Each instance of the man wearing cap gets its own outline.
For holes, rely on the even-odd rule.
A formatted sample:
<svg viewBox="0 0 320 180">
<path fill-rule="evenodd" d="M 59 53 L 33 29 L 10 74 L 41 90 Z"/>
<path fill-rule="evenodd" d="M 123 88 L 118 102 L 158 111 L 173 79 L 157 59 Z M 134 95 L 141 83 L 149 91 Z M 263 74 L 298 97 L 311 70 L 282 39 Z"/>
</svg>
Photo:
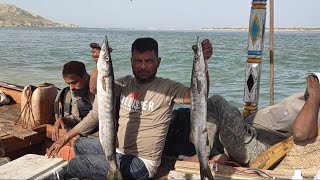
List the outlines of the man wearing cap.
<svg viewBox="0 0 320 180">
<path fill-rule="evenodd" d="M 92 72 L 90 82 L 89 84 L 90 90 L 91 93 L 96 94 L 97 91 L 96 86 L 97 82 L 96 84 L 97 74 L 97 67 L 95 66 Z M 99 58 L 101 48 L 99 44 L 94 42 L 89 44 L 92 49 L 91 54 L 93 60 L 97 63 L 97 62 Z"/>
<path fill-rule="evenodd" d="M 92 109 L 92 105 L 94 100 L 94 95 L 89 90 L 89 83 L 90 77 L 87 72 L 85 66 L 82 62 L 74 61 L 70 61 L 64 65 L 62 73 L 64 81 L 68 84 L 68 87 L 63 89 L 64 93 L 62 97 L 60 92 L 58 95 L 57 100 L 61 99 L 58 103 L 62 104 L 63 108 L 63 116 L 61 110 L 58 110 L 61 115 L 57 115 L 57 117 L 52 135 L 52 139 L 55 141 L 59 139 L 59 128 L 68 129 L 72 128 L 78 124 L 88 113 Z M 70 109 L 70 111 L 66 110 L 66 109 Z M 72 102 L 65 102 L 70 101 Z M 67 97 L 70 96 L 70 98 Z"/>
<path fill-rule="evenodd" d="M 90 47 L 92 48 L 91 53 L 92 58 L 96 63 L 98 60 L 101 48 L 99 44 L 94 42 L 92 43 L 90 43 Z"/>
</svg>

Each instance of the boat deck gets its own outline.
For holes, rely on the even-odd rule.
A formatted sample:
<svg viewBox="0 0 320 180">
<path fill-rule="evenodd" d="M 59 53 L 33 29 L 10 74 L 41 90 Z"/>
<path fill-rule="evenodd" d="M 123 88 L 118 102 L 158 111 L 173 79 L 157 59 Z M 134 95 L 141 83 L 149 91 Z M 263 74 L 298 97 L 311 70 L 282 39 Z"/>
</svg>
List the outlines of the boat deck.
<svg viewBox="0 0 320 180">
<path fill-rule="evenodd" d="M 47 135 L 47 129 L 46 124 L 35 128 L 25 127 L 20 123 L 21 119 L 19 118 L 21 110 L 21 96 L 23 87 L 3 82 L 0 82 L 0 91 L 4 92 L 8 96 L 10 100 L 10 104 L 0 106 L 0 140 L 3 146 L 5 152 L 5 156 L 10 158 L 12 160 L 22 156 L 28 153 L 40 154 L 44 155 L 46 146 Z"/>
<path fill-rule="evenodd" d="M 20 115 L 20 106 L 22 105 L 18 104 L 8 104 L 10 105 L 6 105 L 0 106 L 0 120 L 9 120 L 15 122 L 17 121 Z"/>
</svg>

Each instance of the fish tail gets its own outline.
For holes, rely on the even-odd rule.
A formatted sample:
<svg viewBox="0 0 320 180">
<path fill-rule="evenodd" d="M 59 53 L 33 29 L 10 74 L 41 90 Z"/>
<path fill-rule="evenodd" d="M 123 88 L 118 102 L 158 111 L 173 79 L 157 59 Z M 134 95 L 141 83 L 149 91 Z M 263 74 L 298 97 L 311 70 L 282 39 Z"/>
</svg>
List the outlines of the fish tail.
<svg viewBox="0 0 320 180">
<path fill-rule="evenodd" d="M 214 180 L 213 176 L 209 167 L 209 166 L 204 167 L 206 168 L 201 168 L 200 171 L 201 176 L 201 180 L 207 180 L 205 179 Z"/>
<path fill-rule="evenodd" d="M 107 180 L 123 180 L 123 178 L 120 171 L 118 170 L 120 169 L 115 169 L 117 170 L 109 170 L 107 177 Z"/>
</svg>

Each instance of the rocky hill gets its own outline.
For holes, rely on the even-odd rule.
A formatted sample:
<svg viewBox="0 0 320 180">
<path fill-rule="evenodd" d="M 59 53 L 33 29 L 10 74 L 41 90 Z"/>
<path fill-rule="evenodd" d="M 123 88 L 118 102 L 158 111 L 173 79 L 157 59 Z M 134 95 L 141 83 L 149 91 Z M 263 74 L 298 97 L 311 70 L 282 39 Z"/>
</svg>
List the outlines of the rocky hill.
<svg viewBox="0 0 320 180">
<path fill-rule="evenodd" d="M 40 27 L 78 27 L 77 25 L 69 24 L 63 24 L 51 21 L 33 13 L 24 10 L 14 5 L 4 4 L 0 4 L 0 26 L 19 26 Z"/>
</svg>

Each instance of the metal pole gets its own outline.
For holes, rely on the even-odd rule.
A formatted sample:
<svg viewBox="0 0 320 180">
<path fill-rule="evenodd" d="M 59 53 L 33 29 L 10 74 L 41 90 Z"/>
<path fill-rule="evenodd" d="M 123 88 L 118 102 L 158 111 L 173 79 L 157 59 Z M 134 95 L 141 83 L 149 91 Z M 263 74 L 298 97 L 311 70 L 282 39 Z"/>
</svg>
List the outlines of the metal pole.
<svg viewBox="0 0 320 180">
<path fill-rule="evenodd" d="M 269 40 L 270 62 L 270 106 L 273 105 L 274 105 L 274 0 L 270 0 L 270 27 Z"/>
</svg>

